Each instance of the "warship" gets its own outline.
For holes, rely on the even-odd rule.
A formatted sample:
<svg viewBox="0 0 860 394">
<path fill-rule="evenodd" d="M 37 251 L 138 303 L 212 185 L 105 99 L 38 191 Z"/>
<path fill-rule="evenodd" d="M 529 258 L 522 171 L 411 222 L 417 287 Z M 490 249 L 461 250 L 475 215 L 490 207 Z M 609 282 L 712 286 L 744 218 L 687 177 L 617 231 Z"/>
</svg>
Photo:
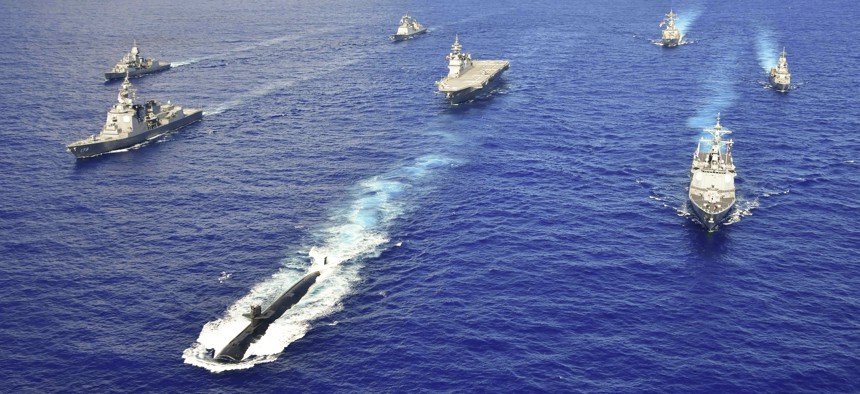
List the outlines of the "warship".
<svg viewBox="0 0 860 394">
<path fill-rule="evenodd" d="M 427 32 L 427 29 L 422 25 L 413 17 L 409 16 L 408 13 L 400 19 L 400 23 L 396 32 L 396 33 L 390 37 L 395 41 L 400 41 L 410 39 L 417 35 Z"/>
<path fill-rule="evenodd" d="M 106 80 L 120 79 L 127 75 L 133 77 L 165 70 L 171 67 L 170 63 L 143 58 L 140 54 L 136 40 L 131 50 L 116 64 L 112 70 L 104 74 Z"/>
<path fill-rule="evenodd" d="M 723 129 L 720 123 L 720 115 L 718 114 L 716 123 L 713 128 L 703 129 L 711 135 L 711 140 L 701 138 L 694 153 L 690 175 L 691 179 L 689 187 L 689 200 L 699 221 L 712 232 L 725 219 L 736 201 L 734 180 L 736 173 L 731 152 L 733 140 L 722 140 L 722 135 L 732 133 L 727 129 Z M 702 152 L 702 144 L 709 146 Z"/>
<path fill-rule="evenodd" d="M 675 24 L 675 18 L 677 15 L 671 9 L 670 12 L 666 15 L 667 19 L 661 22 L 660 26 L 666 25 L 666 28 L 662 32 L 662 43 L 664 47 L 674 47 L 679 45 L 681 41 L 682 35 L 680 31 Z"/>
<path fill-rule="evenodd" d="M 790 73 L 787 64 L 785 48 L 784 47 L 776 67 L 771 68 L 769 76 L 770 82 L 778 91 L 783 92 L 788 91 L 790 84 Z"/>
<path fill-rule="evenodd" d="M 269 327 L 273 323 L 296 304 L 304 297 L 320 275 L 320 271 L 315 271 L 308 274 L 292 286 L 270 305 L 266 310 L 261 312 L 261 305 L 255 305 L 251 306 L 249 313 L 242 315 L 249 319 L 248 325 L 222 349 L 214 354 L 213 358 L 218 362 L 232 363 L 239 362 L 246 358 L 246 353 L 251 344 L 255 342 L 265 334 Z"/>
<path fill-rule="evenodd" d="M 509 68 L 509 62 L 504 60 L 472 60 L 471 54 L 462 53 L 462 47 L 459 42 L 459 37 L 455 36 L 455 42 L 451 47 L 451 53 L 447 56 L 449 72 L 447 76 L 436 82 L 440 93 L 445 93 L 446 97 L 454 104 L 463 102 L 473 98 L 482 91 L 490 90 L 503 72 Z"/>
<path fill-rule="evenodd" d="M 117 101 L 108 112 L 106 122 L 100 133 L 67 145 L 67 149 L 78 158 L 85 158 L 120 149 L 127 148 L 202 119 L 203 113 L 201 109 L 186 109 L 168 102 L 164 104 L 154 100 L 147 101 L 142 105 L 136 103 L 136 90 L 132 86 L 127 75 L 119 89 Z"/>
</svg>

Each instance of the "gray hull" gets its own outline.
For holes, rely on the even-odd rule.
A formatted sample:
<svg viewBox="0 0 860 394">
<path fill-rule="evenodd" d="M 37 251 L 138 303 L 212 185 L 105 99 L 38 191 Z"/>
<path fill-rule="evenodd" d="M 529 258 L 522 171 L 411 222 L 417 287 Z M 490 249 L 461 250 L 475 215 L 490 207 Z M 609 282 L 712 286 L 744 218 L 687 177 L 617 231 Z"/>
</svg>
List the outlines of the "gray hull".
<svg viewBox="0 0 860 394">
<path fill-rule="evenodd" d="M 426 28 L 419 30 L 409 34 L 400 35 L 396 34 L 391 36 L 392 40 L 397 41 L 401 41 L 410 39 L 421 34 L 423 34 L 427 32 Z"/>
<path fill-rule="evenodd" d="M 486 85 L 480 88 L 468 88 L 454 92 L 446 92 L 446 97 L 450 102 L 452 104 L 457 104 L 469 101 L 484 93 L 490 92 L 500 84 L 501 78 L 501 72 L 489 80 Z"/>
<path fill-rule="evenodd" d="M 772 80 L 771 79 L 771 84 L 776 90 L 781 92 L 785 92 L 789 90 L 790 84 L 787 84 L 777 83 Z"/>
<path fill-rule="evenodd" d="M 662 42 L 664 47 L 674 47 L 679 45 L 680 41 L 680 39 L 663 39 Z"/>
<path fill-rule="evenodd" d="M 170 63 L 157 62 L 159 63 L 148 68 L 143 69 L 129 70 L 128 73 L 129 77 L 133 77 L 162 71 L 172 68 Z M 126 76 L 126 72 L 119 73 L 109 72 L 104 74 L 106 80 L 121 79 Z"/>
<path fill-rule="evenodd" d="M 694 202 L 690 201 L 690 205 L 699 221 L 703 225 L 710 231 L 714 231 L 718 225 L 722 223 L 728 216 L 734 205 L 734 202 L 724 210 L 721 211 L 714 214 L 707 213 L 695 204 Z"/>
<path fill-rule="evenodd" d="M 203 116 L 203 110 L 195 110 L 195 112 L 188 111 L 191 113 L 182 119 L 147 131 L 127 138 L 104 141 L 94 142 L 90 144 L 81 144 L 75 143 L 67 146 L 67 148 L 77 159 L 90 157 L 113 151 L 127 148 L 141 143 L 145 141 L 166 133 L 172 130 L 178 129 L 197 121 L 201 120 Z"/>
</svg>

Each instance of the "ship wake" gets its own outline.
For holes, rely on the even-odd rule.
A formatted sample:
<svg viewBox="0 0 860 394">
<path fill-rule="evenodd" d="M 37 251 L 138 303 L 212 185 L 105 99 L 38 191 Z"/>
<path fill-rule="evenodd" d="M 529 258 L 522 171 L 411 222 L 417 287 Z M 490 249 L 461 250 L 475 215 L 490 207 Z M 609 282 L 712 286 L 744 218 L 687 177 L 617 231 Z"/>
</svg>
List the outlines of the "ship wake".
<svg viewBox="0 0 860 394">
<path fill-rule="evenodd" d="M 228 60 L 236 57 L 235 55 L 241 53 L 268 47 L 286 42 L 297 42 L 320 36 L 324 36 L 333 34 L 339 31 L 347 31 L 348 29 L 344 27 L 330 27 L 322 29 L 309 33 L 298 32 L 259 41 L 249 43 L 218 53 L 180 61 L 171 62 L 171 67 L 180 67 L 214 60 L 221 61 Z"/>
<path fill-rule="evenodd" d="M 229 307 L 222 318 L 205 323 L 196 342 L 182 353 L 185 363 L 201 367 L 213 372 L 250 368 L 257 364 L 274 361 L 288 345 L 304 336 L 316 321 L 342 309 L 342 301 L 361 279 L 361 270 L 364 264 L 386 250 L 399 244 L 390 242 L 389 230 L 393 221 L 408 211 L 404 196 L 429 175 L 454 164 L 452 160 L 439 156 L 424 156 L 409 164 L 384 174 L 363 180 L 354 187 L 352 203 L 333 213 L 330 224 L 313 234 L 317 240 L 298 257 L 286 259 L 278 272 L 254 286 L 249 293 Z M 305 275 L 314 271 L 320 271 L 321 275 L 305 297 L 270 326 L 266 333 L 248 348 L 246 356 L 254 355 L 238 363 L 220 363 L 212 358 L 213 351 L 220 350 L 248 324 L 248 319 L 242 316 L 252 305 L 267 305 Z"/>
<path fill-rule="evenodd" d="M 723 112 L 731 107 L 737 99 L 737 93 L 735 92 L 734 85 L 736 69 L 736 56 L 730 54 L 722 59 L 710 69 L 705 79 L 702 84 L 704 89 L 707 93 L 699 107 L 695 115 L 687 119 L 687 126 L 693 128 L 701 130 L 705 128 L 713 125 L 714 120 L 719 112 Z M 702 137 L 708 135 L 703 132 L 696 135 L 695 141 L 697 141 Z"/>
<path fill-rule="evenodd" d="M 679 16 L 676 22 L 676 26 L 682 32 L 681 44 L 685 43 L 686 36 L 688 32 L 692 27 L 698 18 L 701 14 L 701 10 L 697 9 L 692 9 L 690 10 L 685 10 L 682 15 L 679 11 Z"/>
<path fill-rule="evenodd" d="M 769 73 L 771 68 L 776 67 L 779 54 L 779 49 L 771 31 L 764 28 L 759 28 L 756 39 L 756 46 L 758 62 L 765 73 Z"/>
</svg>

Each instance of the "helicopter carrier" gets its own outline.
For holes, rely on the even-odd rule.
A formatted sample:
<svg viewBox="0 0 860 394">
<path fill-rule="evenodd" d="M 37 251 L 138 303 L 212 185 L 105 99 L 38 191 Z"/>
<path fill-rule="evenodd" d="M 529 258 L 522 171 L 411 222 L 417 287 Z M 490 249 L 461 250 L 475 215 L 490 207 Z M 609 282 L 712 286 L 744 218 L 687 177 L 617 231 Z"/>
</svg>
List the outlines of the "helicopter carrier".
<svg viewBox="0 0 860 394">
<path fill-rule="evenodd" d="M 449 71 L 448 75 L 436 83 L 440 93 L 444 93 L 447 99 L 453 104 L 464 102 L 476 97 L 479 93 L 491 90 L 498 81 L 502 73 L 509 68 L 509 62 L 504 60 L 472 60 L 471 54 L 462 53 L 462 47 L 456 35 L 455 42 L 451 47 L 451 51 L 447 57 Z"/>
<path fill-rule="evenodd" d="M 100 133 L 67 145 L 67 149 L 77 158 L 85 158 L 116 150 L 127 148 L 202 119 L 204 113 L 199 109 L 186 109 L 168 102 L 166 104 L 153 100 L 146 101 L 143 105 L 136 103 L 136 92 L 127 75 L 119 89 L 117 101 L 107 114 L 107 120 Z"/>
<path fill-rule="evenodd" d="M 720 125 L 720 115 L 718 114 L 716 123 L 713 128 L 705 128 L 704 131 L 710 134 L 711 139 L 701 138 L 694 153 L 690 175 L 691 177 L 688 196 L 694 212 L 699 221 L 710 231 L 714 231 L 717 227 L 728 215 L 736 201 L 736 191 L 734 181 L 736 174 L 731 152 L 733 140 L 723 140 L 721 136 L 732 133 Z M 706 149 L 702 149 L 704 144 Z"/>
</svg>

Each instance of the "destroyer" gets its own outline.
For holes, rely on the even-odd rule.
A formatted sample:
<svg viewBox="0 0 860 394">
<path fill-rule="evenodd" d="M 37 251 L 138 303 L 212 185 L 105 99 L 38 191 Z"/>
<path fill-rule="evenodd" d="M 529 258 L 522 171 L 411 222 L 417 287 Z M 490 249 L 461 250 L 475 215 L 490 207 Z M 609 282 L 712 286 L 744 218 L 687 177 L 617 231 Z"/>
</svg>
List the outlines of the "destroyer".
<svg viewBox="0 0 860 394">
<path fill-rule="evenodd" d="M 769 76 L 770 78 L 770 82 L 778 91 L 783 92 L 788 91 L 790 84 L 790 73 L 787 64 L 785 48 L 784 47 L 776 67 L 771 68 Z"/>
<path fill-rule="evenodd" d="M 734 180 L 736 173 L 731 152 L 733 140 L 723 140 L 722 135 L 732 133 L 727 129 L 723 129 L 720 124 L 720 115 L 718 114 L 715 127 L 703 129 L 713 137 L 709 141 L 702 137 L 699 142 L 693 158 L 691 172 L 691 179 L 689 187 L 689 200 L 698 219 L 709 231 L 713 231 L 726 217 L 736 201 Z M 709 145 L 705 151 L 701 150 L 703 144 Z"/>
<path fill-rule="evenodd" d="M 119 79 L 127 75 L 133 77 L 165 70 L 171 68 L 171 63 L 159 61 L 152 59 L 146 59 L 141 56 L 136 41 L 135 41 L 131 50 L 116 64 L 112 70 L 104 74 L 106 80 Z"/>
<path fill-rule="evenodd" d="M 436 83 L 440 92 L 445 93 L 447 99 L 454 103 L 460 103 L 473 98 L 480 92 L 491 88 L 502 73 L 509 68 L 509 62 L 502 60 L 472 60 L 471 55 L 467 53 L 462 53 L 462 47 L 459 42 L 457 35 L 451 49 L 451 53 L 447 56 L 449 72 L 447 76 Z"/>
<path fill-rule="evenodd" d="M 168 102 L 164 104 L 154 100 L 147 101 L 142 105 L 136 103 L 136 93 L 127 76 L 119 89 L 117 101 L 107 114 L 107 119 L 101 133 L 67 145 L 67 149 L 78 158 L 85 158 L 120 149 L 126 148 L 156 137 L 169 131 L 180 128 L 201 119 L 203 114 L 201 109 L 186 109 Z"/>
<path fill-rule="evenodd" d="M 399 26 L 395 34 L 390 37 L 396 41 L 406 40 L 412 38 L 417 35 L 427 32 L 427 29 L 422 25 L 413 17 L 409 16 L 408 13 L 401 18 Z"/>
<path fill-rule="evenodd" d="M 679 45 L 681 41 L 682 35 L 680 31 L 675 24 L 675 18 L 677 15 L 671 9 L 670 12 L 666 15 L 667 19 L 660 23 L 660 26 L 666 25 L 666 28 L 662 32 L 662 43 L 664 47 L 674 47 Z"/>
</svg>

